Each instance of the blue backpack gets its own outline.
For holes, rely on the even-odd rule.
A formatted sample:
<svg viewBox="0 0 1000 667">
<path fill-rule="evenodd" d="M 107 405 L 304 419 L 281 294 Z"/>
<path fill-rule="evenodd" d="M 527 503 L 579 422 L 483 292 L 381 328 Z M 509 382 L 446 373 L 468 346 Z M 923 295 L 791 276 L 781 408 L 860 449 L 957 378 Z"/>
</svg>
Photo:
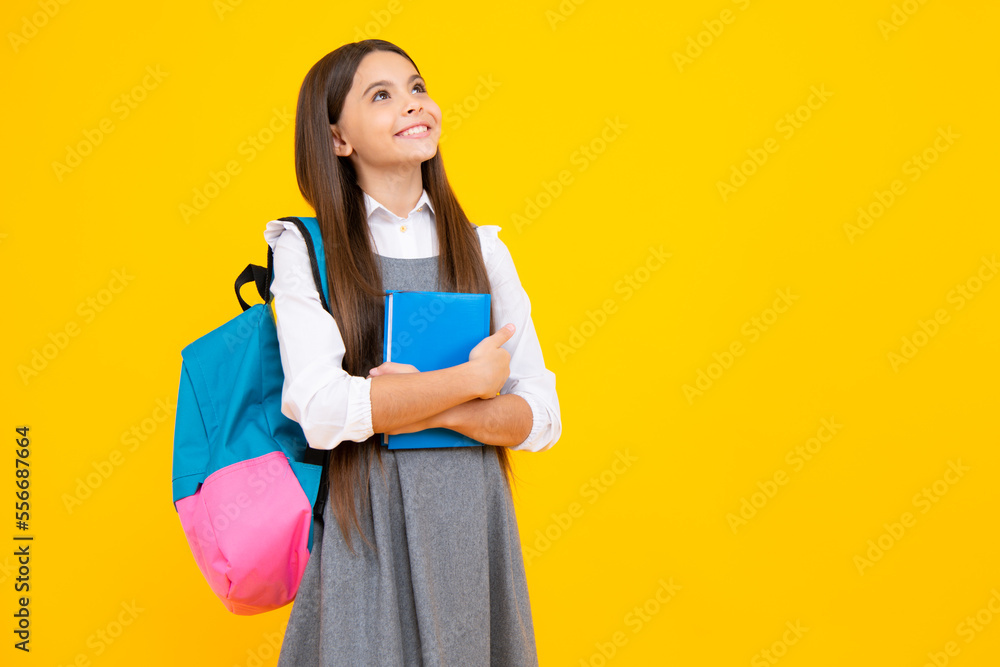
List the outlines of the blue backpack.
<svg viewBox="0 0 1000 667">
<path fill-rule="evenodd" d="M 321 519 L 327 496 L 327 470 L 330 451 L 310 448 L 300 425 L 281 413 L 283 376 L 270 287 L 273 276 L 273 251 L 269 245 L 267 269 L 250 263 L 237 279 L 234 287 L 243 313 L 183 348 L 173 447 L 173 501 L 194 558 L 213 591 L 233 614 L 251 615 L 279 608 L 293 601 L 312 548 L 314 523 Z M 281 218 L 296 225 L 304 238 L 312 260 L 312 271 L 322 304 L 329 313 L 326 268 L 321 233 L 316 217 Z M 253 280 L 264 303 L 249 306 L 239 293 L 242 286 Z"/>
</svg>

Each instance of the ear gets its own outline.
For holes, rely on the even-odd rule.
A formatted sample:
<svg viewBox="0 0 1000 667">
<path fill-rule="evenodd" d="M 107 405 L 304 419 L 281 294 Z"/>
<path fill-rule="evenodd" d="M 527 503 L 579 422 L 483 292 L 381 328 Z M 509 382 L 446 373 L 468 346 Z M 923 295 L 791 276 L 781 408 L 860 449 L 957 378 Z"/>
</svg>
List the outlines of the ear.
<svg viewBox="0 0 1000 667">
<path fill-rule="evenodd" d="M 343 138 L 339 129 L 336 124 L 330 124 L 334 146 L 334 151 L 337 156 L 347 157 L 353 152 L 353 148 Z"/>
</svg>

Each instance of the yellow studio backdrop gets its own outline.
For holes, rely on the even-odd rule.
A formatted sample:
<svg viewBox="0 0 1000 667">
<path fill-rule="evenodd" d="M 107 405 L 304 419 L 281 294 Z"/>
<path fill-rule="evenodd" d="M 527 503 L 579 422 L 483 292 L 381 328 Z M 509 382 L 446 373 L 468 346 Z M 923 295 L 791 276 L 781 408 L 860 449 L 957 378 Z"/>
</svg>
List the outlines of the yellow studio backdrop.
<svg viewBox="0 0 1000 667">
<path fill-rule="evenodd" d="M 1000 539 L 997 534 L 1000 260 L 997 206 L 997 7 L 991 3 L 897 0 L 819 4 L 752 0 L 642 3 L 566 0 L 485 4 L 383 0 L 343 3 L 218 0 L 154 4 L 75 0 L 10 0 L 3 5 L 3 204 L 0 257 L 7 278 L 4 350 L 0 595 L 3 665 L 273 665 L 291 607 L 254 617 L 235 617 L 215 598 L 196 567 L 171 502 L 172 439 L 182 347 L 238 314 L 232 283 L 247 262 L 266 263 L 265 222 L 285 215 L 312 215 L 296 188 L 293 161 L 293 119 L 299 84 L 314 61 L 345 42 L 374 36 L 398 43 L 416 60 L 445 116 L 441 148 L 452 184 L 474 223 L 499 225 L 527 292 L 547 365 L 556 374 L 564 431 L 551 451 L 515 455 L 517 512 L 542 665 L 1000 665 Z M 30 469 L 30 521 L 16 526 L 17 470 Z M 18 613 L 29 613 L 30 653 L 15 648 Z M 28 427 L 28 469 L 18 465 L 18 427 Z M 30 544 L 26 570 L 15 552 Z"/>
</svg>

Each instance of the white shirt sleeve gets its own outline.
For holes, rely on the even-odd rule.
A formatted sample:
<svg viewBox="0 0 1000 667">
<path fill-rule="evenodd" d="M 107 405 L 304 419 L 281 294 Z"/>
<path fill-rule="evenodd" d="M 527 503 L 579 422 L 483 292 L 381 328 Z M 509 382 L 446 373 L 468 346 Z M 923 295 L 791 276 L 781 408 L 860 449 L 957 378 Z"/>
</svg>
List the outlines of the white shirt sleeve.
<svg viewBox="0 0 1000 667">
<path fill-rule="evenodd" d="M 294 223 L 274 219 L 267 224 L 264 235 L 273 252 L 273 277 L 270 289 L 274 299 L 275 320 L 284 379 L 281 410 L 284 415 L 300 424 L 311 448 L 332 449 L 345 440 L 362 442 L 374 435 L 371 412 L 371 379 L 349 375 L 342 367 L 345 348 L 336 320 L 323 307 L 316 289 L 306 244 Z M 495 322 L 498 327 L 512 321 L 516 327 L 515 334 L 503 346 L 511 355 L 510 374 L 501 391 L 521 396 L 532 409 L 532 428 L 526 440 L 508 449 L 539 452 L 552 447 L 561 435 L 561 419 L 554 374 L 546 368 L 537 336 L 530 314 L 530 301 L 519 280 L 510 252 L 497 235 L 501 227 L 494 225 L 482 225 L 477 228 L 491 286 Z"/>
<path fill-rule="evenodd" d="M 332 449 L 345 440 L 361 442 L 374 435 L 371 412 L 371 379 L 349 375 L 342 367 L 345 348 L 336 320 L 323 306 L 316 288 L 306 243 L 294 223 L 276 220 L 268 223 L 263 235 L 273 250 L 273 277 L 271 285 L 281 361 L 284 372 L 281 410 L 284 415 L 300 424 L 310 447 L 318 449 Z"/>
<path fill-rule="evenodd" d="M 491 286 L 495 323 L 498 328 L 511 321 L 517 327 L 514 335 L 503 346 L 511 355 L 509 376 L 500 393 L 521 396 L 530 406 L 533 417 L 532 429 L 524 441 L 508 449 L 538 452 L 551 448 L 561 436 L 562 425 L 554 373 L 546 368 L 539 342 L 530 314 L 530 299 L 521 284 L 508 248 L 498 237 L 499 225 L 480 225 L 478 229 Z"/>
</svg>

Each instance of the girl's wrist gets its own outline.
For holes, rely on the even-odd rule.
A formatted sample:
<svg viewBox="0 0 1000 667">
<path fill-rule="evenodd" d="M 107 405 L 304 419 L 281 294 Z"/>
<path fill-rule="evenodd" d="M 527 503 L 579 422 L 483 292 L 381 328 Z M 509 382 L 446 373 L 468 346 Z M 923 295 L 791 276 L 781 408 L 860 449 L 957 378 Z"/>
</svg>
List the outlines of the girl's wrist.
<svg viewBox="0 0 1000 667">
<path fill-rule="evenodd" d="M 459 371 L 459 382 L 464 391 L 463 402 L 476 398 L 482 393 L 481 380 L 482 374 L 478 370 L 476 361 L 468 361 L 453 367 Z"/>
<path fill-rule="evenodd" d="M 469 401 L 458 404 L 431 417 L 432 421 L 436 427 L 445 428 L 452 430 L 459 430 L 458 428 L 463 422 L 463 414 L 465 414 L 465 409 L 469 402 Z"/>
</svg>

